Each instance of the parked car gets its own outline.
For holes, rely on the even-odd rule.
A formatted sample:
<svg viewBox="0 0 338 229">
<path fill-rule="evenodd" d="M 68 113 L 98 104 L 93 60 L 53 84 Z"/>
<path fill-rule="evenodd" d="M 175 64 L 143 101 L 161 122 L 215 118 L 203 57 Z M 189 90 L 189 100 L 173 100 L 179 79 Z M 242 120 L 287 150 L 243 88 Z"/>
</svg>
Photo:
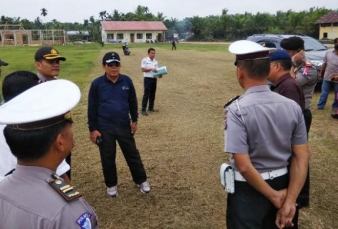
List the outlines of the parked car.
<svg viewBox="0 0 338 229">
<path fill-rule="evenodd" d="M 278 49 L 281 49 L 280 44 L 281 40 L 285 38 L 288 38 L 292 36 L 297 36 L 303 39 L 304 41 L 305 50 L 306 56 L 316 67 L 318 71 L 320 71 L 322 66 L 324 57 L 326 52 L 328 48 L 321 43 L 317 40 L 311 37 L 305 35 L 285 34 L 255 34 L 246 38 L 248 39 L 246 40 L 250 40 L 265 46 L 266 47 L 274 47 Z M 318 80 L 316 87 L 317 89 L 321 87 L 321 80 Z"/>
</svg>

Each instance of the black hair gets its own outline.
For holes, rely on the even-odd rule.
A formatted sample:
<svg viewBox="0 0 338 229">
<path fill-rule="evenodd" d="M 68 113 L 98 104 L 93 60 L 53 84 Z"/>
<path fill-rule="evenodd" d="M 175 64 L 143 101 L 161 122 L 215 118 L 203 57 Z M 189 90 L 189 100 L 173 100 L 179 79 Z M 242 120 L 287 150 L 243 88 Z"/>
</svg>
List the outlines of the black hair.
<svg viewBox="0 0 338 229">
<path fill-rule="evenodd" d="M 334 47 L 335 50 L 338 51 L 338 45 L 337 43 Z"/>
<path fill-rule="evenodd" d="M 237 61 L 237 65 L 238 67 L 243 69 L 247 74 L 249 78 L 256 79 L 265 79 L 268 77 L 270 70 L 270 58 L 266 58 L 262 59 L 243 60 L 239 60 Z"/>
<path fill-rule="evenodd" d="M 13 128 L 10 126 L 6 126 L 4 130 L 4 134 L 7 143 L 13 155 L 17 157 L 20 161 L 32 161 L 40 158 L 44 156 L 49 150 L 59 134 L 65 129 L 67 124 L 71 122 L 65 119 L 65 121 L 58 123 L 54 125 L 43 128 L 37 129 L 25 130 Z"/>
<path fill-rule="evenodd" d="M 148 54 L 152 51 L 157 51 L 153 48 L 149 48 L 148 50 Z"/>
<path fill-rule="evenodd" d="M 37 75 L 34 73 L 27 71 L 16 71 L 11 73 L 5 77 L 3 82 L 2 89 L 4 99 L 6 102 L 10 100 L 26 90 L 32 87 L 37 85 L 39 83 L 39 79 Z"/>
<path fill-rule="evenodd" d="M 281 63 L 279 64 L 282 66 L 283 70 L 288 71 L 292 68 L 292 61 L 287 59 L 283 59 L 279 60 L 272 61 L 275 62 Z"/>
<path fill-rule="evenodd" d="M 337 44 L 338 42 L 338 38 L 335 38 L 334 40 L 334 44 Z"/>
</svg>

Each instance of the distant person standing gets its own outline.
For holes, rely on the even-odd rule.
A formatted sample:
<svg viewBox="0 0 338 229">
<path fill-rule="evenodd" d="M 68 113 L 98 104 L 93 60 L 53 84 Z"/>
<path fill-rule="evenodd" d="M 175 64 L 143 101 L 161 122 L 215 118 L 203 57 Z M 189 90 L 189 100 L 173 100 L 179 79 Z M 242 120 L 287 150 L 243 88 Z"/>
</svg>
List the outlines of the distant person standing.
<svg viewBox="0 0 338 229">
<path fill-rule="evenodd" d="M 334 73 L 336 74 L 333 74 L 331 78 L 333 82 L 334 81 L 337 85 L 338 83 L 338 73 Z M 337 108 L 334 114 L 331 114 L 332 118 L 337 119 L 338 119 L 338 110 Z M 336 103 L 338 103 L 338 91 L 335 91 L 336 99 Z"/>
<path fill-rule="evenodd" d="M 324 58 L 324 62 L 321 69 L 320 75 L 323 80 L 322 79 L 321 95 L 317 105 L 317 109 L 319 110 L 324 109 L 325 106 L 327 101 L 328 96 L 330 92 L 331 87 L 333 86 L 335 91 L 334 96 L 334 101 L 332 105 L 332 110 L 336 110 L 338 109 L 337 98 L 338 89 L 338 85 L 337 83 L 332 81 L 331 77 L 333 73 L 338 73 L 338 38 L 334 38 L 334 48 L 327 51 L 325 56 Z"/>
<path fill-rule="evenodd" d="M 174 38 L 171 43 L 172 43 L 172 50 L 176 50 L 176 42 Z"/>
<path fill-rule="evenodd" d="M 134 135 L 137 131 L 138 107 L 135 89 L 131 78 L 120 73 L 121 65 L 120 56 L 115 52 L 108 52 L 103 56 L 102 65 L 105 73 L 94 80 L 90 87 L 88 98 L 88 125 L 90 133 L 90 139 L 93 143 L 98 145 L 100 153 L 104 179 L 107 189 L 107 194 L 115 198 L 118 194 L 117 186 L 118 182 L 116 164 L 116 141 L 117 141 L 127 162 L 129 168 L 134 182 L 138 185 L 142 193 L 150 193 L 150 187 L 147 181 L 147 176 L 138 150 L 135 142 Z"/>
<path fill-rule="evenodd" d="M 157 77 L 154 77 L 152 73 L 157 72 L 158 64 L 157 60 L 155 58 L 155 54 L 156 52 L 154 48 L 149 48 L 148 51 L 148 57 L 142 59 L 141 64 L 141 69 L 144 75 L 144 93 L 142 101 L 142 115 L 147 116 L 148 116 L 147 109 L 147 105 L 149 113 L 150 112 L 157 112 L 158 110 L 154 108 L 154 104 L 155 100 L 157 85 Z M 163 77 L 160 74 L 159 78 Z M 148 102 L 149 102 L 149 106 L 148 106 Z"/>
<path fill-rule="evenodd" d="M 5 62 L 0 59 L 0 79 L 1 77 L 1 72 L 2 72 L 1 68 L 2 66 L 6 66 L 9 64 Z M 2 97 L 0 92 L 0 106 L 2 103 Z"/>
</svg>

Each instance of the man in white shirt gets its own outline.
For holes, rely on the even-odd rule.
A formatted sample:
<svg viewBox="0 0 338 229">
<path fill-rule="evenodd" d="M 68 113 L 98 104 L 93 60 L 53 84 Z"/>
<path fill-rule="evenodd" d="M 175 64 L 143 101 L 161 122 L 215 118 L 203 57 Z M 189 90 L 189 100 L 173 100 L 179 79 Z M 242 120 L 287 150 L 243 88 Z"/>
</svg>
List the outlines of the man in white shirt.
<svg viewBox="0 0 338 229">
<path fill-rule="evenodd" d="M 154 109 L 154 104 L 156 92 L 157 84 L 157 77 L 152 75 L 154 74 L 153 73 L 157 72 L 158 64 L 157 60 L 155 58 L 155 52 L 156 52 L 154 48 L 149 48 L 148 51 L 148 57 L 142 59 L 141 65 L 141 69 L 144 75 L 144 93 L 142 101 L 142 115 L 147 116 L 148 116 L 147 109 L 148 102 L 149 102 L 148 111 L 151 112 L 155 112 L 159 111 Z M 163 77 L 160 74 L 159 78 Z"/>
</svg>

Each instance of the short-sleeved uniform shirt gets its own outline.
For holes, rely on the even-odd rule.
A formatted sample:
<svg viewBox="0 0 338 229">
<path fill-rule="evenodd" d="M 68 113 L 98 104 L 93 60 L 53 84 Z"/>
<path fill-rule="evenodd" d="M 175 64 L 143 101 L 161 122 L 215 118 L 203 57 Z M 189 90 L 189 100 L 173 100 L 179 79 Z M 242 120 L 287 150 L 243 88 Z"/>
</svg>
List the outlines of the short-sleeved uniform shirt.
<svg viewBox="0 0 338 229">
<path fill-rule="evenodd" d="M 60 194 L 49 185 L 47 181 L 52 178 L 53 171 L 45 168 L 32 166 L 23 166 L 17 165 L 16 169 L 13 174 L 5 178 L 0 184 L 0 222 L 1 228 L 50 229 L 91 229 L 98 228 L 96 213 L 94 211 L 83 198 L 79 198 L 71 202 L 67 202 Z"/>
<path fill-rule="evenodd" d="M 331 75 L 334 73 L 338 73 L 338 55 L 335 54 L 334 49 L 327 51 L 325 56 L 323 62 L 327 64 L 324 75 L 324 80 L 331 81 Z"/>
<path fill-rule="evenodd" d="M 297 82 L 298 80 L 299 84 L 303 89 L 304 96 L 305 100 L 305 109 L 310 109 L 311 103 L 312 98 L 314 91 L 318 78 L 318 71 L 314 65 L 312 65 L 312 63 L 307 60 L 303 66 L 304 67 L 300 68 L 296 73 L 295 71 Z"/>
<path fill-rule="evenodd" d="M 158 67 L 158 63 L 156 59 L 155 58 L 152 60 L 148 57 L 144 58 L 143 58 L 141 62 L 141 68 L 153 68 L 157 69 Z M 144 77 L 155 78 L 152 74 L 152 72 L 143 72 L 144 76 Z"/>
<path fill-rule="evenodd" d="M 259 172 L 264 172 L 285 167 L 288 165 L 288 160 L 292 153 L 292 145 L 307 144 L 307 135 L 302 111 L 299 105 L 295 102 L 276 93 L 271 91 L 267 85 L 262 85 L 249 88 L 244 95 L 227 107 L 227 129 L 225 147 L 226 152 L 234 154 L 248 154 L 253 165 Z M 237 170 L 234 160 L 231 159 L 232 166 Z"/>
</svg>

